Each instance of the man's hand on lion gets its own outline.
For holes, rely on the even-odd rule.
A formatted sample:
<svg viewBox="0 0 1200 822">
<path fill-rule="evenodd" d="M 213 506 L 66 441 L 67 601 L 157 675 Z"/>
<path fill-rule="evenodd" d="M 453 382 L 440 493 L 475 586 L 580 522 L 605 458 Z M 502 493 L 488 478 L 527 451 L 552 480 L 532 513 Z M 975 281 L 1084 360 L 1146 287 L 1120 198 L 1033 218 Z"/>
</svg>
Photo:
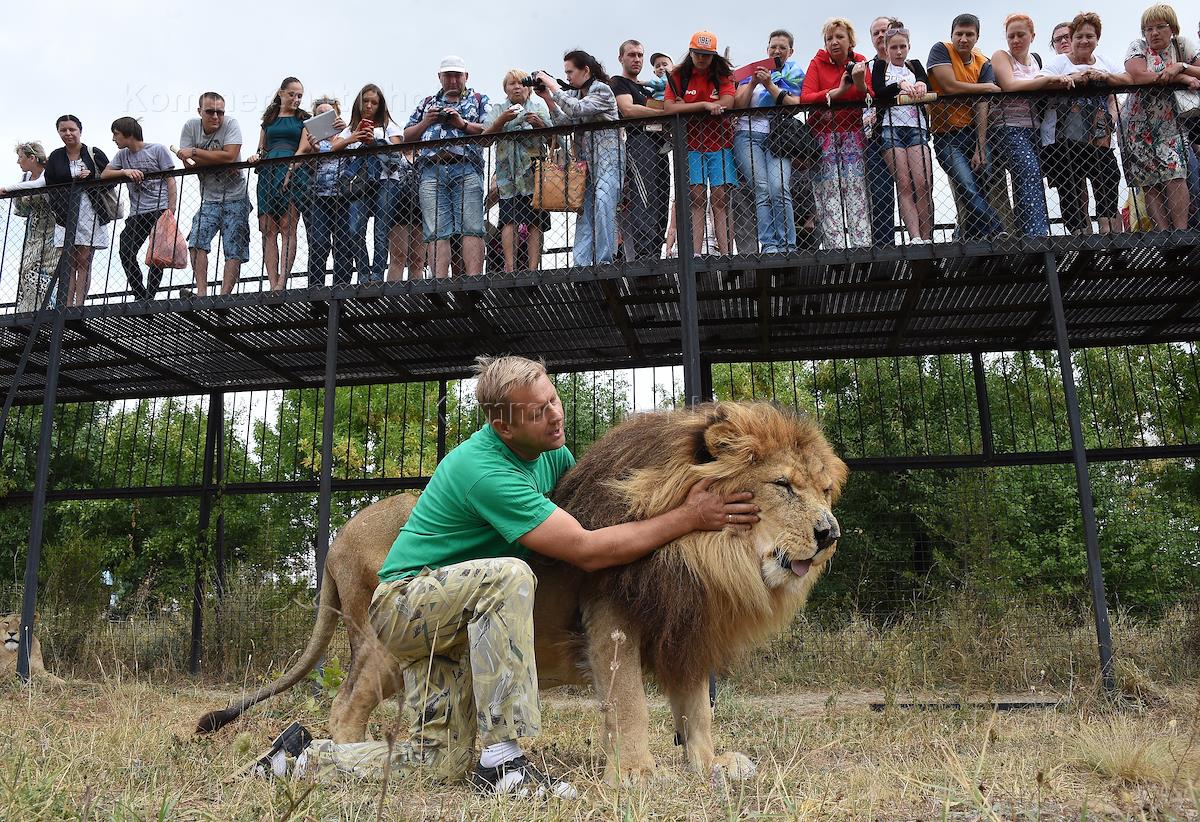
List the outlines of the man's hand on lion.
<svg viewBox="0 0 1200 822">
<path fill-rule="evenodd" d="M 695 524 L 694 530 L 716 531 L 726 528 L 737 531 L 749 531 L 759 520 L 758 514 L 760 507 L 752 503 L 753 496 L 752 492 L 739 492 L 727 495 L 718 494 L 709 490 L 715 480 L 711 477 L 699 481 L 692 486 L 685 501 L 684 505 L 693 516 Z"/>
</svg>

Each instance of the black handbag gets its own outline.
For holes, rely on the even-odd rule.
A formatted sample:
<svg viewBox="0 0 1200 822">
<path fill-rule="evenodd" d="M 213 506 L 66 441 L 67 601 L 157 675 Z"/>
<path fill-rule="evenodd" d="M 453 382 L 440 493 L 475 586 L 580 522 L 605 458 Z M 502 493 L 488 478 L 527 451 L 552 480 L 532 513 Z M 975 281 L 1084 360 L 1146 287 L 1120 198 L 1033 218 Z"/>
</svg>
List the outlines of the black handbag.
<svg viewBox="0 0 1200 822">
<path fill-rule="evenodd" d="M 764 144 L 766 151 L 778 158 L 790 160 L 804 166 L 811 165 L 819 161 L 821 153 L 819 143 L 812 133 L 808 123 L 798 118 L 793 111 L 776 116 Z"/>
<path fill-rule="evenodd" d="M 337 195 L 347 200 L 359 200 L 368 198 L 374 194 L 378 184 L 378 180 L 371 172 L 371 166 L 366 157 L 362 157 L 357 170 L 352 174 L 341 174 L 337 180 Z"/>
</svg>

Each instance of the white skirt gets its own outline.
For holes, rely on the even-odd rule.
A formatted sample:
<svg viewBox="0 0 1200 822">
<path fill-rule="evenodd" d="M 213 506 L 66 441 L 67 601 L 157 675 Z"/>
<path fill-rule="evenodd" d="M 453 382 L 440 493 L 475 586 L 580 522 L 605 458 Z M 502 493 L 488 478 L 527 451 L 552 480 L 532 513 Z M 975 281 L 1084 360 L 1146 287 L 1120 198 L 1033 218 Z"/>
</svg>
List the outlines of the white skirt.
<svg viewBox="0 0 1200 822">
<path fill-rule="evenodd" d="M 97 218 L 90 199 L 84 192 L 80 198 L 78 221 L 74 242 L 77 247 L 107 248 L 110 244 L 110 225 L 101 223 Z M 62 248 L 65 243 L 66 228 L 56 224 L 54 231 L 54 243 L 56 248 Z"/>
</svg>

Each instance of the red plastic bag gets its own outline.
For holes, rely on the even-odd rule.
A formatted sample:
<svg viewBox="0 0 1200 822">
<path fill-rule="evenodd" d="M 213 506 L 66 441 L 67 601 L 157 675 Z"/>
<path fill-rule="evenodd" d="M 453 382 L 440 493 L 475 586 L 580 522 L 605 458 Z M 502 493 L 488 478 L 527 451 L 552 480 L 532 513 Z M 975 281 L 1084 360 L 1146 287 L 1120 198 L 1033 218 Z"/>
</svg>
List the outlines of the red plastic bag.
<svg viewBox="0 0 1200 822">
<path fill-rule="evenodd" d="M 161 214 L 150 237 L 145 258 L 146 265 L 163 268 L 183 269 L 188 267 L 189 257 L 186 237 L 180 233 L 173 213 L 168 210 Z"/>
</svg>

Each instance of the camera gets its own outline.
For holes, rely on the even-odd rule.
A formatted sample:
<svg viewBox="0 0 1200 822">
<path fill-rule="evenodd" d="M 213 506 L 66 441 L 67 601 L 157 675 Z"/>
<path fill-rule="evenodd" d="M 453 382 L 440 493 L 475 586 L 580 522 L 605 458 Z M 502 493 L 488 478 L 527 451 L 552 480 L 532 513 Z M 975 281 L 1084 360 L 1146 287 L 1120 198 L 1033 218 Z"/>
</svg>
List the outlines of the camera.
<svg viewBox="0 0 1200 822">
<path fill-rule="evenodd" d="M 852 58 L 847 61 L 845 67 L 845 71 L 844 73 L 846 78 L 850 80 L 856 62 Z"/>
<path fill-rule="evenodd" d="M 522 86 L 532 88 L 539 93 L 545 90 L 545 84 L 543 81 L 532 76 L 536 71 L 521 79 Z"/>
</svg>

